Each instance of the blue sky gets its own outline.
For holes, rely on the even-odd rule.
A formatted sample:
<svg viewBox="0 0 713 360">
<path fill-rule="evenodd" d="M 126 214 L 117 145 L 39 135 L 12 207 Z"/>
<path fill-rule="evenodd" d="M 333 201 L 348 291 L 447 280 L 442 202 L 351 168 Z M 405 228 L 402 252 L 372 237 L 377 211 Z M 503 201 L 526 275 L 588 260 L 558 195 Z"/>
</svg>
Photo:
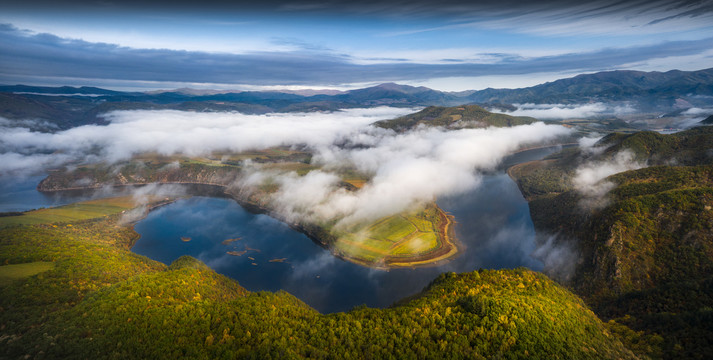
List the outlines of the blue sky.
<svg viewBox="0 0 713 360">
<path fill-rule="evenodd" d="M 327 88 L 346 89 L 390 81 L 447 90 L 481 89 L 487 87 L 522 87 L 582 73 L 622 69 L 653 71 L 704 69 L 713 66 L 713 6 L 712 1 L 599 1 L 579 5 L 554 1 L 521 3 L 510 1 L 445 1 L 437 4 L 425 1 L 379 2 L 335 1 L 303 2 L 265 1 L 258 4 L 236 1 L 171 2 L 108 1 L 86 2 L 50 2 L 29 0 L 17 5 L 0 5 L 0 84 L 88 85 L 122 89 L 148 89 L 181 87 L 251 89 L 292 88 Z"/>
</svg>

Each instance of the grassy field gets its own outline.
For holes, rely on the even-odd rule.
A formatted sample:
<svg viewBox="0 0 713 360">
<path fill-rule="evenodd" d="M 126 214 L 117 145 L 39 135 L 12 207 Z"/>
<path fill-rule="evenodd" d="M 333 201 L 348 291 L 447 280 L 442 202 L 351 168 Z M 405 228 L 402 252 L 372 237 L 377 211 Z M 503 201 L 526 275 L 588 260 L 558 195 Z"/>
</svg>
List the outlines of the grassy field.
<svg viewBox="0 0 713 360">
<path fill-rule="evenodd" d="M 134 207 L 137 205 L 130 195 L 125 197 L 120 197 L 92 200 L 53 208 L 41 209 L 27 212 L 18 216 L 14 216 L 0 217 L 0 227 L 23 224 L 38 224 L 76 221 L 100 217 L 115 214 Z"/>
<path fill-rule="evenodd" d="M 357 262 L 372 263 L 383 263 L 398 259 L 398 263 L 407 264 L 410 258 L 419 259 L 419 263 L 427 263 L 424 257 L 431 253 L 435 253 L 444 246 L 451 245 L 444 230 L 448 219 L 435 204 L 430 204 L 419 210 L 395 215 L 383 218 L 369 224 L 363 224 L 340 234 L 334 246 L 338 253 Z"/>
<path fill-rule="evenodd" d="M 22 279 L 47 271 L 54 268 L 54 262 L 38 261 L 36 262 L 17 264 L 13 264 L 0 266 L 0 286 L 10 285 L 14 280 Z"/>
</svg>

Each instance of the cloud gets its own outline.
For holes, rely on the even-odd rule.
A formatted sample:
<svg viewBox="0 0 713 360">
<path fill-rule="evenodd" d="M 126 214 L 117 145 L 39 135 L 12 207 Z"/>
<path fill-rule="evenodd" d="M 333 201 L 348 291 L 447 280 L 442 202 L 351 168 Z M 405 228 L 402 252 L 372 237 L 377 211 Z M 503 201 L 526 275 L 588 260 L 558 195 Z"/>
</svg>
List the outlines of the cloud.
<svg viewBox="0 0 713 360">
<path fill-rule="evenodd" d="M 598 155 L 602 153 L 608 147 L 604 146 L 595 146 L 598 142 L 604 136 L 597 134 L 592 134 L 589 136 L 580 138 L 578 141 L 579 148 L 583 151 L 582 152 L 588 155 Z"/>
<path fill-rule="evenodd" d="M 183 185 L 171 184 L 154 184 L 156 183 L 143 186 L 129 188 L 128 193 L 133 199 L 137 206 L 123 212 L 119 222 L 121 224 L 133 223 L 142 219 L 148 214 L 149 206 L 151 202 L 161 198 L 174 198 L 186 195 L 186 189 Z M 111 193 L 116 194 L 117 192 L 112 189 L 106 189 Z M 127 189 L 118 193 L 125 194 Z"/>
<path fill-rule="evenodd" d="M 606 178 L 611 175 L 622 172 L 646 167 L 646 164 L 635 160 L 634 153 L 628 150 L 622 150 L 616 154 L 609 160 L 587 162 L 576 169 L 573 181 L 574 187 L 583 197 L 579 204 L 585 208 L 600 208 L 605 206 L 609 203 L 605 195 L 617 185 L 609 181 L 602 181 Z"/>
<path fill-rule="evenodd" d="M 570 36 L 575 35 L 592 35 L 632 33 L 649 34 L 666 33 L 707 28 L 713 15 L 713 6 L 705 2 L 677 1 L 629 1 L 625 2 L 613 0 L 582 3 L 548 2 L 534 2 L 508 9 L 502 7 L 503 11 L 493 19 L 478 18 L 473 22 L 480 26 L 501 29 L 511 29 L 529 34 L 556 35 Z"/>
<path fill-rule="evenodd" d="M 565 119 L 588 118 L 605 115 L 618 115 L 632 113 L 637 110 L 629 106 L 614 106 L 601 103 L 564 105 L 566 104 L 529 104 L 516 104 L 517 110 L 511 112 L 507 112 L 507 114 L 518 116 L 528 116 L 540 119 Z"/>
<path fill-rule="evenodd" d="M 480 183 L 479 171 L 494 169 L 503 157 L 524 146 L 549 140 L 570 133 L 566 128 L 538 123 L 510 128 L 465 129 L 450 131 L 436 128 L 420 129 L 403 134 L 397 134 L 381 129 L 365 129 L 351 136 L 348 143 L 340 140 L 339 145 L 316 146 L 313 161 L 323 165 L 323 170 L 312 171 L 306 176 L 289 175 L 275 178 L 268 174 L 252 175 L 253 183 L 269 179 L 280 184 L 280 190 L 273 195 L 273 203 L 282 215 L 291 221 L 307 220 L 314 221 L 325 221 L 338 220 L 337 226 L 349 226 L 391 215 L 434 200 L 439 197 L 459 194 L 472 189 Z M 329 169 L 353 168 L 362 173 L 370 174 L 371 179 L 359 191 L 348 191 L 341 186 L 340 179 Z"/>
<path fill-rule="evenodd" d="M 323 146 L 377 120 L 392 118 L 416 111 L 412 109 L 379 107 L 368 109 L 353 109 L 329 113 L 302 113 L 251 115 L 235 113 L 200 113 L 180 111 L 122 111 L 109 113 L 104 116 L 112 123 L 106 126 L 87 125 L 53 133 L 36 132 L 24 127 L 13 127 L 0 125 L 0 156 L 4 161 L 0 162 L 0 173 L 28 171 L 61 165 L 71 160 L 93 162 L 102 160 L 112 162 L 130 158 L 134 153 L 155 152 L 166 155 L 180 153 L 188 155 L 204 155 L 217 150 L 228 150 L 238 152 L 251 149 L 259 149 L 283 145 L 308 144 Z"/>
<path fill-rule="evenodd" d="M 690 108 L 683 112 L 682 111 L 682 115 L 695 116 L 707 116 L 711 114 L 713 114 L 713 109 L 709 108 L 697 108 L 693 107 L 695 108 Z"/>
<path fill-rule="evenodd" d="M 713 38 L 662 42 L 653 44 L 536 56 L 521 56 L 517 54 L 482 54 L 477 51 L 464 62 L 424 63 L 417 58 L 406 61 L 367 63 L 355 55 L 337 53 L 312 47 L 309 51 L 302 50 L 286 51 L 256 51 L 238 54 L 122 47 L 118 45 L 63 38 L 50 34 L 28 32 L 6 25 L 0 28 L 0 81 L 16 81 L 21 78 L 80 78 L 95 81 L 118 79 L 134 81 L 238 84 L 253 85 L 315 85 L 324 86 L 371 82 L 400 81 L 415 81 L 435 78 L 494 75 L 517 75 L 547 72 L 572 72 L 597 71 L 633 63 L 668 57 L 701 54 L 713 47 Z"/>
<path fill-rule="evenodd" d="M 64 154 L 37 154 L 27 155 L 14 152 L 4 152 L 0 154 L 0 175 L 7 174 L 18 174 L 23 175 L 38 169 L 53 167 L 74 160 L 71 156 Z"/>
<path fill-rule="evenodd" d="M 546 235 L 542 234 L 538 236 L 538 246 L 532 254 L 533 257 L 542 261 L 544 265 L 543 272 L 557 281 L 566 283 L 571 280 L 574 275 L 579 256 L 571 242 L 565 241 L 559 236 L 555 235 Z"/>
</svg>

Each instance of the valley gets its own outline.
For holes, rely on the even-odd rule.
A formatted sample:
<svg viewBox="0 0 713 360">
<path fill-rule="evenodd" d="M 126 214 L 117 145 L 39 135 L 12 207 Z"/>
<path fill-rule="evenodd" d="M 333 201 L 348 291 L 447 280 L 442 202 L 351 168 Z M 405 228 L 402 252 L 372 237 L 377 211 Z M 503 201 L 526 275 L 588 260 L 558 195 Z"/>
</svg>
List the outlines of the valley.
<svg viewBox="0 0 713 360">
<path fill-rule="evenodd" d="M 495 113 L 471 104 L 451 107 L 429 106 L 417 112 L 342 130 L 327 144 L 301 135 L 299 142 L 238 150 L 229 145 L 189 155 L 176 151 L 139 151 L 118 160 L 106 161 L 99 145 L 90 145 L 85 155 L 49 169 L 36 188 L 48 199 L 73 192 L 83 201 L 55 207 L 5 212 L 0 217 L 0 315 L 6 325 L 1 336 L 6 356 L 98 356 L 108 348 L 112 357 L 272 357 L 376 357 L 398 351 L 413 357 L 434 357 L 445 351 L 470 357 L 655 358 L 696 357 L 711 350 L 710 322 L 712 253 L 711 127 L 697 127 L 669 134 L 640 130 L 644 127 L 684 124 L 674 112 L 655 121 L 647 114 L 547 120 L 548 126 L 532 117 Z M 380 185 L 398 194 L 399 188 L 429 189 L 424 185 L 452 178 L 477 184 L 473 192 L 442 190 L 425 197 L 405 193 L 397 210 L 379 211 L 390 204 L 377 196 L 368 216 L 356 216 L 372 203 L 351 207 Z M 452 168 L 435 166 L 421 179 L 384 180 L 404 165 L 387 157 L 397 155 L 423 169 L 439 162 L 469 168 L 466 178 Z M 467 157 L 479 141 L 500 151 L 489 157 Z M 569 129 L 535 142 L 535 133 L 558 125 Z M 186 116 L 160 109 L 139 114 Z M 148 336 L 160 339 L 149 349 L 139 339 Z M 46 154 L 57 156 L 77 150 L 69 148 Z M 116 124 L 133 122 L 120 113 Z M 419 146 L 423 142 L 435 144 L 426 152 Z M 490 142 L 487 136 L 501 136 L 501 142 Z M 509 135 L 522 140 L 502 142 Z"/>
</svg>

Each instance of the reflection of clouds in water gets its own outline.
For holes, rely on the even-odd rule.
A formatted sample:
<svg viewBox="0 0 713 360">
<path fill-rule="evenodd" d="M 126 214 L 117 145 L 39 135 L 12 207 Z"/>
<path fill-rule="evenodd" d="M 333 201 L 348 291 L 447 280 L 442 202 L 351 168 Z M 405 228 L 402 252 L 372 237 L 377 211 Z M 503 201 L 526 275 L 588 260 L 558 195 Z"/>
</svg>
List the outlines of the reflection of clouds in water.
<svg viewBox="0 0 713 360">
<path fill-rule="evenodd" d="M 223 250 L 222 255 L 218 255 L 215 251 L 208 251 L 206 252 L 202 252 L 196 257 L 200 260 L 203 261 L 206 265 L 220 273 L 226 272 L 225 269 L 235 266 L 237 261 L 236 257 L 227 254 Z"/>
<path fill-rule="evenodd" d="M 336 261 L 343 261 L 333 256 L 329 251 L 322 251 L 315 256 L 311 257 L 304 261 L 292 263 L 295 268 L 293 272 L 290 275 L 293 280 L 298 280 L 317 277 L 315 276 L 325 277 L 325 279 L 330 279 L 334 277 L 332 271 L 327 271 L 329 267 L 333 266 Z"/>
</svg>

